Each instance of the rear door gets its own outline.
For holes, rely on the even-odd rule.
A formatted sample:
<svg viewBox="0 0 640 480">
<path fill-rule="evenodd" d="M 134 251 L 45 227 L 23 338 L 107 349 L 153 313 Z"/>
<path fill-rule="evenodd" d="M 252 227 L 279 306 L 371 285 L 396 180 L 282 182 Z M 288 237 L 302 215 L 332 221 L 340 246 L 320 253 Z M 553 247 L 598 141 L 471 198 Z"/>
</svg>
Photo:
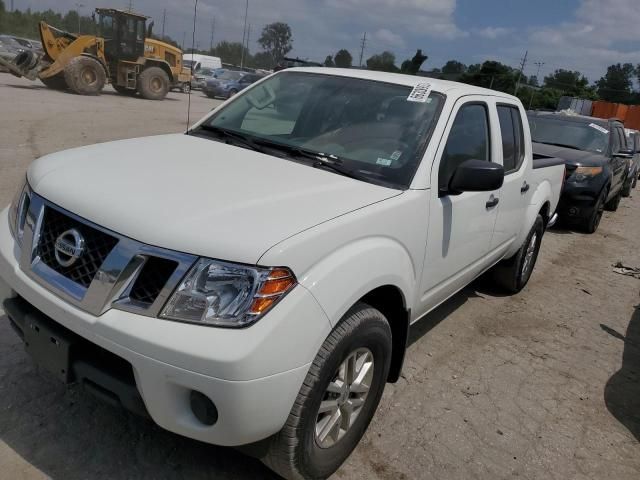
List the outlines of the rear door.
<svg viewBox="0 0 640 480">
<path fill-rule="evenodd" d="M 523 223 L 523 212 L 533 190 L 527 181 L 526 175 L 528 166 L 531 165 L 532 159 L 527 157 L 531 155 L 525 147 L 525 137 L 523 125 L 523 113 L 517 104 L 502 101 L 496 104 L 496 109 L 501 140 L 496 149 L 505 170 L 504 183 L 500 191 L 500 202 L 497 208 L 497 221 L 491 245 L 492 250 L 505 251 L 516 238 Z"/>
<path fill-rule="evenodd" d="M 627 167 L 627 159 L 616 156 L 620 151 L 629 149 L 626 143 L 626 136 L 623 128 L 621 124 L 613 123 L 611 124 L 612 132 L 611 130 L 612 141 L 611 158 L 610 163 L 613 175 L 611 193 L 617 192 L 622 185 Z"/>
<path fill-rule="evenodd" d="M 470 282 L 485 268 L 497 214 L 496 203 L 499 192 L 466 192 L 459 195 L 452 195 L 446 191 L 456 167 L 466 160 L 473 159 L 496 162 L 499 158 L 495 145 L 499 135 L 494 127 L 490 107 L 485 97 L 468 96 L 459 100 L 450 117 L 431 172 L 430 211 L 428 235 L 423 273 L 421 284 L 420 314 L 430 310 Z"/>
</svg>

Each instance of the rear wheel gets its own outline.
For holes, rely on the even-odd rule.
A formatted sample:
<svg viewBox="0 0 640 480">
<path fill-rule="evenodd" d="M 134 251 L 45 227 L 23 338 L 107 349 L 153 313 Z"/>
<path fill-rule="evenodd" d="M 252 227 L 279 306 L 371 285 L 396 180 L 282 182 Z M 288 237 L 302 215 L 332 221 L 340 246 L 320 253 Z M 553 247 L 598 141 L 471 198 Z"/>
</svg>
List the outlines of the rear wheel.
<svg viewBox="0 0 640 480">
<path fill-rule="evenodd" d="M 389 370 L 391 354 L 391 332 L 388 322 L 381 312 L 363 303 L 358 303 L 345 316 L 325 341 L 310 368 L 283 429 L 271 439 L 266 456 L 262 460 L 268 466 L 286 479 L 315 479 L 326 478 L 336 471 L 354 449 L 365 432 L 376 410 L 384 388 Z"/>
<path fill-rule="evenodd" d="M 629 178 L 625 181 L 622 191 L 622 197 L 626 198 L 630 196 L 633 184 L 633 179 Z"/>
<path fill-rule="evenodd" d="M 47 87 L 54 90 L 65 90 L 68 88 L 63 72 L 48 78 L 40 78 L 41 82 Z"/>
<path fill-rule="evenodd" d="M 138 78 L 138 91 L 143 98 L 151 100 L 161 100 L 165 98 L 169 91 L 170 87 L 170 82 L 169 77 L 166 72 L 159 67 L 149 67 L 140 74 Z"/>
<path fill-rule="evenodd" d="M 538 215 L 534 224 L 520 250 L 511 258 L 503 261 L 493 268 L 493 277 L 496 283 L 510 293 L 514 294 L 520 292 L 526 285 L 530 278 L 536 263 L 539 252 L 544 231 L 544 222 L 541 216 Z"/>
<path fill-rule="evenodd" d="M 96 95 L 100 93 L 106 82 L 106 74 L 105 70 L 99 61 L 93 58 L 85 56 L 78 56 L 71 60 L 64 70 L 64 77 L 69 88 L 75 93 L 82 95 Z"/>
</svg>

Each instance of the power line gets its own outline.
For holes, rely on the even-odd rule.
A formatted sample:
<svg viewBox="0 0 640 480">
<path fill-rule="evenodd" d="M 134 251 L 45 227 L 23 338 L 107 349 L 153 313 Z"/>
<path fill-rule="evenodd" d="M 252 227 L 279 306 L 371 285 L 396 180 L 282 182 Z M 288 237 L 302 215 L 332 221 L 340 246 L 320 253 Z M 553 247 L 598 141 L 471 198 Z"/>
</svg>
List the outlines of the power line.
<svg viewBox="0 0 640 480">
<path fill-rule="evenodd" d="M 364 34 L 361 43 L 361 49 L 359 62 L 359 66 L 362 67 L 362 64 L 364 52 L 366 46 L 367 38 L 366 40 L 367 32 L 364 32 Z"/>
</svg>

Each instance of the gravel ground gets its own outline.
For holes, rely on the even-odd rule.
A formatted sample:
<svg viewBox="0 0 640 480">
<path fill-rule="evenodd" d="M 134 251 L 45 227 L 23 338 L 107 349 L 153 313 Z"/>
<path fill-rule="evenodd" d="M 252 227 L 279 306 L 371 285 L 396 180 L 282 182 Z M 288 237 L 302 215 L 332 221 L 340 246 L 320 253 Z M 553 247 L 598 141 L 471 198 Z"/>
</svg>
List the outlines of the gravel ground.
<svg viewBox="0 0 640 480">
<path fill-rule="evenodd" d="M 513 297 L 505 297 L 480 280 L 414 326 L 402 380 L 387 387 L 381 405 L 362 443 L 334 478 L 345 479 L 554 479 L 640 479 L 640 280 L 613 272 L 615 262 L 640 268 L 640 189 L 632 198 L 624 200 L 616 214 L 607 213 L 597 234 L 590 236 L 559 228 L 546 234 L 539 262 L 527 290 Z M 130 479 L 259 479 L 276 478 L 258 462 L 231 449 L 215 447 L 178 437 L 148 422 L 97 401 L 77 387 L 65 388 L 37 371 L 0 312 L 0 478 L 15 479 Z M 53 91 L 0 73 L 0 206 L 8 203 L 28 164 L 40 155 L 70 147 L 121 138 L 181 131 L 186 125 L 187 96 L 175 93 L 163 102 L 151 102 L 107 93 L 93 99 Z M 198 118 L 217 104 L 195 92 L 192 98 L 192 118 Z"/>
</svg>

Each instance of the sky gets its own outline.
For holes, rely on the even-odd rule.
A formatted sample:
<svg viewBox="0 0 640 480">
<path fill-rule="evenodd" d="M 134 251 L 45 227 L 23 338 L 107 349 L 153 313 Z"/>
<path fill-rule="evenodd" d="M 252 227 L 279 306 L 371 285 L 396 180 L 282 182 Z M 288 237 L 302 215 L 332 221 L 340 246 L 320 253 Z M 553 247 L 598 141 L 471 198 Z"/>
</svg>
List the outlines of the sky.
<svg viewBox="0 0 640 480">
<path fill-rule="evenodd" d="M 257 40 L 263 25 L 277 21 L 289 23 L 293 32 L 293 50 L 289 55 L 321 62 L 342 48 L 349 50 L 358 64 L 362 36 L 367 31 L 367 41 L 363 59 L 387 49 L 395 53 L 398 64 L 414 55 L 418 47 L 429 57 L 422 69 L 440 68 L 447 60 L 455 59 L 466 64 L 497 60 L 517 68 L 528 51 L 524 74 L 537 75 L 540 62 L 540 78 L 559 68 L 581 71 L 593 82 L 601 77 L 611 63 L 640 63 L 640 0 L 260 0 L 249 0 L 248 22 L 251 26 L 250 47 L 252 54 L 260 50 Z M 198 0 L 196 23 L 196 43 L 199 48 L 209 48 L 212 23 L 215 17 L 214 43 L 223 40 L 242 42 L 245 0 Z M 156 33 L 161 31 L 163 9 L 167 10 L 165 32 L 180 43 L 186 38 L 190 47 L 193 27 L 194 0 L 132 0 L 134 10 L 154 18 Z M 80 12 L 87 15 L 96 7 L 126 8 L 129 0 L 14 0 L 15 9 L 21 9 L 66 11 L 81 3 Z M 11 0 L 4 0 L 8 7 Z"/>
</svg>

